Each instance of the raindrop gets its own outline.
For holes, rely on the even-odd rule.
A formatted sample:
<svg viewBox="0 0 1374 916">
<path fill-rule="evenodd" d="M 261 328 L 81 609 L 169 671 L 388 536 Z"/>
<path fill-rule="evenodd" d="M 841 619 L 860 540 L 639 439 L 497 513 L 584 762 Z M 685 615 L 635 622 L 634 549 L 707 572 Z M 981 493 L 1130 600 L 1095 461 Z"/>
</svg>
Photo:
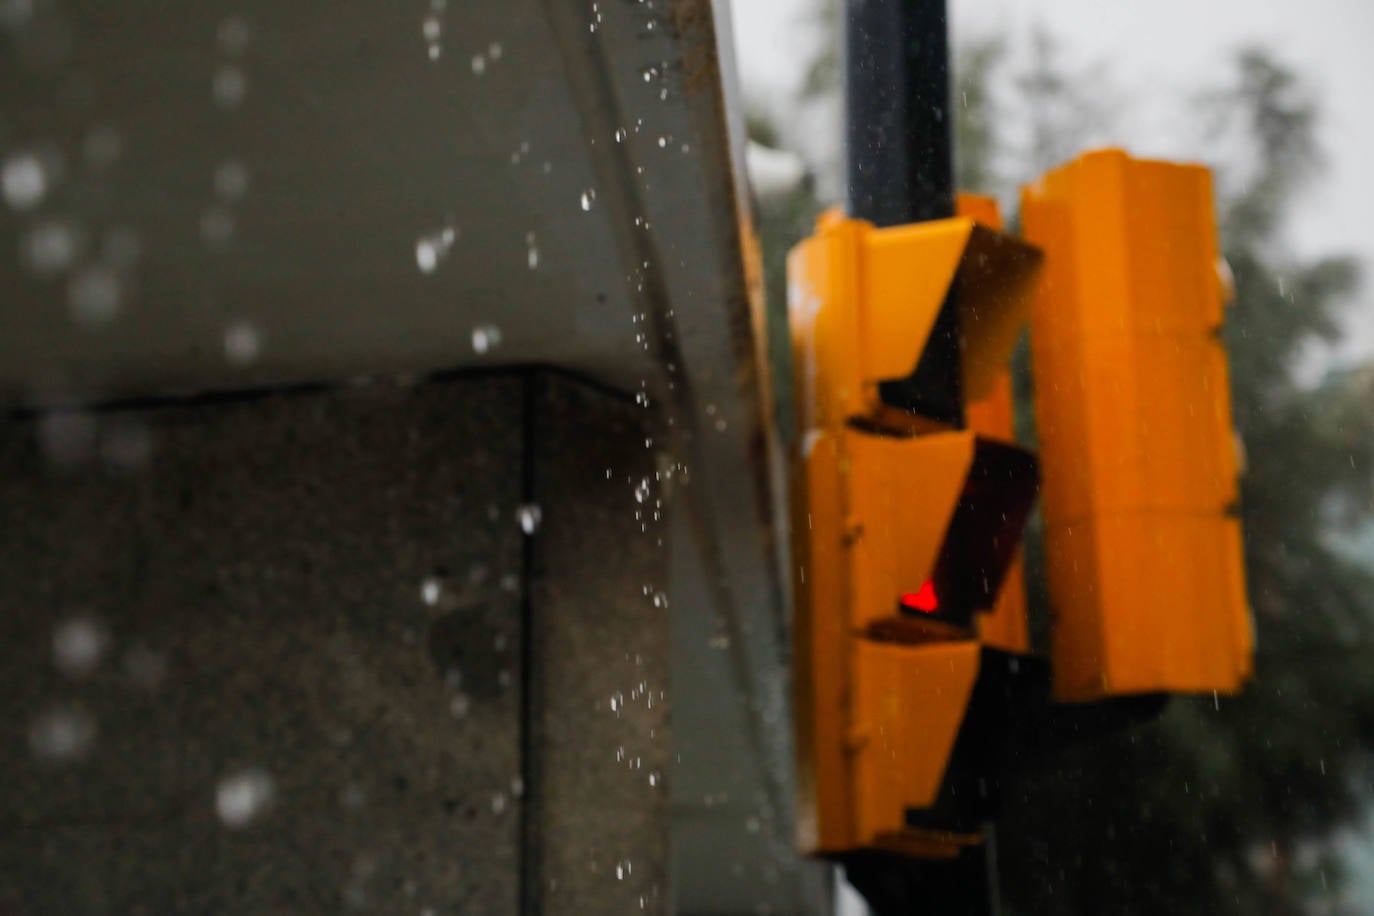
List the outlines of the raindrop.
<svg viewBox="0 0 1374 916">
<path fill-rule="evenodd" d="M 437 231 L 426 234 L 417 239 L 415 247 L 416 264 L 423 274 L 431 274 L 436 270 L 440 262 L 446 257 L 457 237 L 457 229 L 452 226 L 447 226 Z"/>
<path fill-rule="evenodd" d="M 463 719 L 469 714 L 471 704 L 469 697 L 463 693 L 457 693 L 450 699 L 449 708 L 450 713 L 454 719 Z"/>
<path fill-rule="evenodd" d="M 649 66 L 642 68 L 641 73 L 642 78 L 645 83 L 650 83 L 657 79 L 659 72 L 657 68 L 653 66 Z"/>
<path fill-rule="evenodd" d="M 68 303 L 71 316 L 78 325 L 90 329 L 106 325 L 116 317 L 121 304 L 122 290 L 120 281 L 114 270 L 104 265 L 96 264 L 84 267 L 74 275 L 68 285 Z"/>
<path fill-rule="evenodd" d="M 532 535 L 539 529 L 542 519 L 542 513 L 540 507 L 536 504 L 525 504 L 518 507 L 516 514 L 519 525 L 524 534 Z"/>
<path fill-rule="evenodd" d="M 667 595 L 660 591 L 654 594 L 652 603 L 655 608 L 666 609 L 669 605 L 669 601 Z"/>
<path fill-rule="evenodd" d="M 214 187 L 218 196 L 227 201 L 232 201 L 241 198 L 247 191 L 249 180 L 247 169 L 241 162 L 234 160 L 227 160 L 217 167 L 214 177 Z"/>
<path fill-rule="evenodd" d="M 581 209 L 584 211 L 590 211 L 596 198 L 596 194 L 594 189 L 588 189 L 582 192 L 580 199 Z"/>
<path fill-rule="evenodd" d="M 486 70 L 486 60 L 483 55 L 477 54 L 472 57 L 471 62 L 471 68 L 474 75 L 480 76 L 484 74 Z"/>
<path fill-rule="evenodd" d="M 236 322 L 225 329 L 223 340 L 223 345 L 226 358 L 231 365 L 242 367 L 253 364 L 260 355 L 262 343 L 261 334 L 254 326 L 245 322 Z"/>
<path fill-rule="evenodd" d="M 518 775 L 511 778 L 511 786 L 510 788 L 512 797 L 517 798 L 523 797 L 525 789 L 523 778 Z"/>
<path fill-rule="evenodd" d="M 527 263 L 530 270 L 538 269 L 540 258 L 540 253 L 535 234 L 531 232 L 526 234 L 527 254 Z"/>
<path fill-rule="evenodd" d="M 437 606 L 441 598 L 443 590 L 442 580 L 434 576 L 429 576 L 422 581 L 421 588 L 421 597 L 423 602 L 428 606 Z"/>
<path fill-rule="evenodd" d="M 492 61 L 499 61 L 503 56 L 503 45 L 499 42 L 492 42 L 489 46 L 488 51 L 488 55 Z"/>
<path fill-rule="evenodd" d="M 425 17 L 422 24 L 422 34 L 426 41 L 432 43 L 436 42 L 440 39 L 442 31 L 442 24 L 440 18 L 436 15 L 431 14 Z"/>
<path fill-rule="evenodd" d="M 241 104 L 246 93 L 247 83 L 246 77 L 240 68 L 232 66 L 223 66 L 217 70 L 213 77 L 212 86 L 213 97 L 217 105 L 224 109 L 236 108 Z"/>
<path fill-rule="evenodd" d="M 623 143 L 627 137 L 627 133 L 624 128 L 617 128 L 614 133 L 614 138 L 617 143 Z"/>
<path fill-rule="evenodd" d="M 657 140 L 658 145 L 660 149 L 666 148 L 669 139 L 665 136 L 659 136 Z"/>
<path fill-rule="evenodd" d="M 501 332 L 498 326 L 490 324 L 485 324 L 474 327 L 471 334 L 471 341 L 474 352 L 480 355 L 484 355 L 500 345 L 502 338 Z"/>
<path fill-rule="evenodd" d="M 31 152 L 18 152 L 8 156 L 0 170 L 0 188 L 7 203 L 15 210 L 28 210 L 40 203 L 49 190 L 50 178 L 48 171 L 38 156 Z"/>
<path fill-rule="evenodd" d="M 236 829 L 247 826 L 266 812 L 271 803 L 275 789 L 272 777 L 263 768 L 253 767 L 231 774 L 220 780 L 216 788 L 215 803 L 217 814 L 226 827 Z"/>
<path fill-rule="evenodd" d="M 651 770 L 647 777 L 648 783 L 651 787 L 657 786 L 661 778 L 659 772 L 656 770 Z"/>
<path fill-rule="evenodd" d="M 68 269 L 76 258 L 81 247 L 81 236 L 72 225 L 62 220 L 46 220 L 35 225 L 26 235 L 22 244 L 23 259 L 35 274 L 48 276 L 58 274 Z"/>
<path fill-rule="evenodd" d="M 58 705 L 50 708 L 38 716 L 32 723 L 29 730 L 30 749 L 35 758 L 48 763 L 69 763 L 84 757 L 94 744 L 97 733 L 96 723 L 93 717 L 82 708 L 72 705 Z"/>
<path fill-rule="evenodd" d="M 62 674 L 74 678 L 81 678 L 90 674 L 98 665 L 108 645 L 109 633 L 101 622 L 89 616 L 84 616 L 63 621 L 54 629 L 52 646 L 55 665 Z"/>
<path fill-rule="evenodd" d="M 496 792 L 492 794 L 491 803 L 491 809 L 493 814 L 500 815 L 505 811 L 507 804 L 507 799 L 505 794 L 500 792 Z"/>
</svg>

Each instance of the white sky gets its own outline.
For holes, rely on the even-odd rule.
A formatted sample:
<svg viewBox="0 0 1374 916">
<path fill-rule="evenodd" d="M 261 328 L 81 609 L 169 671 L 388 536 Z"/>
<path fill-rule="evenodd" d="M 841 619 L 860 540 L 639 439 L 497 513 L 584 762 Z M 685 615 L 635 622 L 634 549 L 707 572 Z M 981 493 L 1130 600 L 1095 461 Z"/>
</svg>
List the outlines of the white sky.
<svg viewBox="0 0 1374 916">
<path fill-rule="evenodd" d="M 1319 138 L 1329 167 L 1297 207 L 1291 227 L 1292 242 L 1304 254 L 1347 253 L 1360 257 L 1369 275 L 1348 323 L 1348 350 L 1370 356 L 1374 349 L 1374 108 L 1374 0 L 1031 0 L 949 0 L 955 41 L 1001 33 L 1014 57 L 1027 46 L 1037 22 L 1056 37 L 1069 67 L 1102 63 L 1139 117 L 1126 130 L 1132 151 L 1144 155 L 1177 154 L 1167 112 L 1182 112 L 1189 93 L 1224 82 L 1233 49 L 1246 44 L 1263 44 L 1296 69 L 1314 92 L 1322 108 Z M 788 98 L 815 46 L 814 32 L 806 25 L 817 0 L 731 0 L 740 69 L 746 97 L 778 104 Z"/>
</svg>

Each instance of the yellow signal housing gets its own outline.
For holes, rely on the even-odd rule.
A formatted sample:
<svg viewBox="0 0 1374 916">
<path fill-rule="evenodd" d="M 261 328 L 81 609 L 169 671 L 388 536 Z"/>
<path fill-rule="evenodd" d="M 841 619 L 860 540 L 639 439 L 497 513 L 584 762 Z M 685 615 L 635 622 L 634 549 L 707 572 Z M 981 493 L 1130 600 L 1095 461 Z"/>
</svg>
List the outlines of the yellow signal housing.
<svg viewBox="0 0 1374 916">
<path fill-rule="evenodd" d="M 830 212 L 789 257 L 789 301 L 800 433 L 793 474 L 794 617 L 800 842 L 809 852 L 832 853 L 879 848 L 927 857 L 951 856 L 976 837 L 908 826 L 907 812 L 934 804 L 979 671 L 981 647 L 970 619 L 941 617 L 940 601 L 970 611 L 991 608 L 1034 495 L 1034 461 L 1023 453 L 964 430 L 952 430 L 884 403 L 878 386 L 913 374 L 952 284 L 958 284 L 964 394 L 971 399 L 992 396 L 1026 313 L 1039 262 L 1038 252 L 965 217 L 883 229 Z"/>
<path fill-rule="evenodd" d="M 830 210 L 818 220 L 816 233 L 798 245 L 789 256 L 789 317 L 794 345 L 794 363 L 802 429 L 830 427 L 859 419 L 892 432 L 927 430 L 929 422 L 883 403 L 878 385 L 912 375 L 925 348 L 934 322 L 952 284 L 958 283 L 963 347 L 963 389 L 966 400 L 976 401 L 988 395 L 1005 365 L 1025 317 L 1040 261 L 1036 251 L 965 216 L 880 229 Z"/>
<path fill-rule="evenodd" d="M 1251 672 L 1252 637 L 1245 589 L 1227 361 L 1220 335 L 1224 306 L 1210 172 L 1203 167 L 1133 159 L 1117 149 L 1085 154 L 1023 190 L 1022 211 L 1025 237 L 1045 250 L 1047 267 L 1031 312 L 1032 350 L 1042 465 L 1042 496 L 1050 593 L 1055 612 L 1052 654 L 1055 696 L 1061 701 L 1088 701 L 1132 693 L 1236 691 Z"/>
</svg>

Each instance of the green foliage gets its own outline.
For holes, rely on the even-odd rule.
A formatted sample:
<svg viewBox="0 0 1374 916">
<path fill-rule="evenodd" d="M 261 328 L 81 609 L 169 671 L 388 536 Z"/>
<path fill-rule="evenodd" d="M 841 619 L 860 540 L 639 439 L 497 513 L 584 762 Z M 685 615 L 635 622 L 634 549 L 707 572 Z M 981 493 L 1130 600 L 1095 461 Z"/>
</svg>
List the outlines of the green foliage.
<svg viewBox="0 0 1374 916">
<path fill-rule="evenodd" d="M 1180 699 L 1153 725 L 1033 762 L 1011 797 L 1001 848 L 1008 900 L 1022 913 L 1301 913 L 1317 898 L 1328 902 L 1342 879 L 1325 842 L 1337 828 L 1361 814 L 1374 734 L 1374 682 L 1362 654 L 1374 647 L 1374 585 L 1368 573 L 1330 549 L 1324 508 L 1334 502 L 1367 520 L 1374 419 L 1357 409 L 1354 395 L 1336 387 L 1313 392 L 1294 383 L 1291 368 L 1313 341 L 1335 335 L 1340 308 L 1357 285 L 1354 264 L 1343 257 L 1304 262 L 1288 254 L 1280 229 L 1294 195 L 1315 171 L 1315 106 L 1292 74 L 1263 52 L 1249 50 L 1238 57 L 1236 83 L 1215 97 L 1225 100 L 1223 132 L 1237 140 L 1247 174 L 1222 186 L 1235 188 L 1221 203 L 1222 240 L 1238 293 L 1228 320 L 1236 424 L 1248 453 L 1248 472 L 1242 482 L 1246 561 L 1258 640 L 1255 681 L 1238 700 Z"/>
</svg>

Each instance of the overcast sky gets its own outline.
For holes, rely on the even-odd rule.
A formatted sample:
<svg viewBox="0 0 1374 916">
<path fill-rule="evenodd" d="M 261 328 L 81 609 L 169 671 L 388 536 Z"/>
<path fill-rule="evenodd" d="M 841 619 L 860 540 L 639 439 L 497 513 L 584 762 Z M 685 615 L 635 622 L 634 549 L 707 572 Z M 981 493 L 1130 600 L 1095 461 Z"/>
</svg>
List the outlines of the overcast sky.
<svg viewBox="0 0 1374 916">
<path fill-rule="evenodd" d="M 995 34 L 1003 35 L 1013 56 L 1024 51 L 1038 22 L 1060 41 L 1067 65 L 1102 64 L 1108 69 L 1138 115 L 1125 129 L 1132 152 L 1144 155 L 1176 155 L 1178 138 L 1159 108 L 1184 99 L 1197 89 L 1222 83 L 1232 51 L 1243 44 L 1262 44 L 1274 50 L 1309 82 L 1323 110 L 1318 139 L 1327 155 L 1328 170 L 1305 196 L 1295 212 L 1290 234 L 1295 247 L 1308 254 L 1351 253 L 1362 258 L 1367 281 L 1349 325 L 1350 347 L 1366 356 L 1374 352 L 1374 173 L 1374 0 L 950 0 L 954 42 Z M 814 45 L 814 31 L 806 25 L 817 0 L 731 0 L 741 74 L 746 97 L 779 103 L 791 95 Z"/>
</svg>

